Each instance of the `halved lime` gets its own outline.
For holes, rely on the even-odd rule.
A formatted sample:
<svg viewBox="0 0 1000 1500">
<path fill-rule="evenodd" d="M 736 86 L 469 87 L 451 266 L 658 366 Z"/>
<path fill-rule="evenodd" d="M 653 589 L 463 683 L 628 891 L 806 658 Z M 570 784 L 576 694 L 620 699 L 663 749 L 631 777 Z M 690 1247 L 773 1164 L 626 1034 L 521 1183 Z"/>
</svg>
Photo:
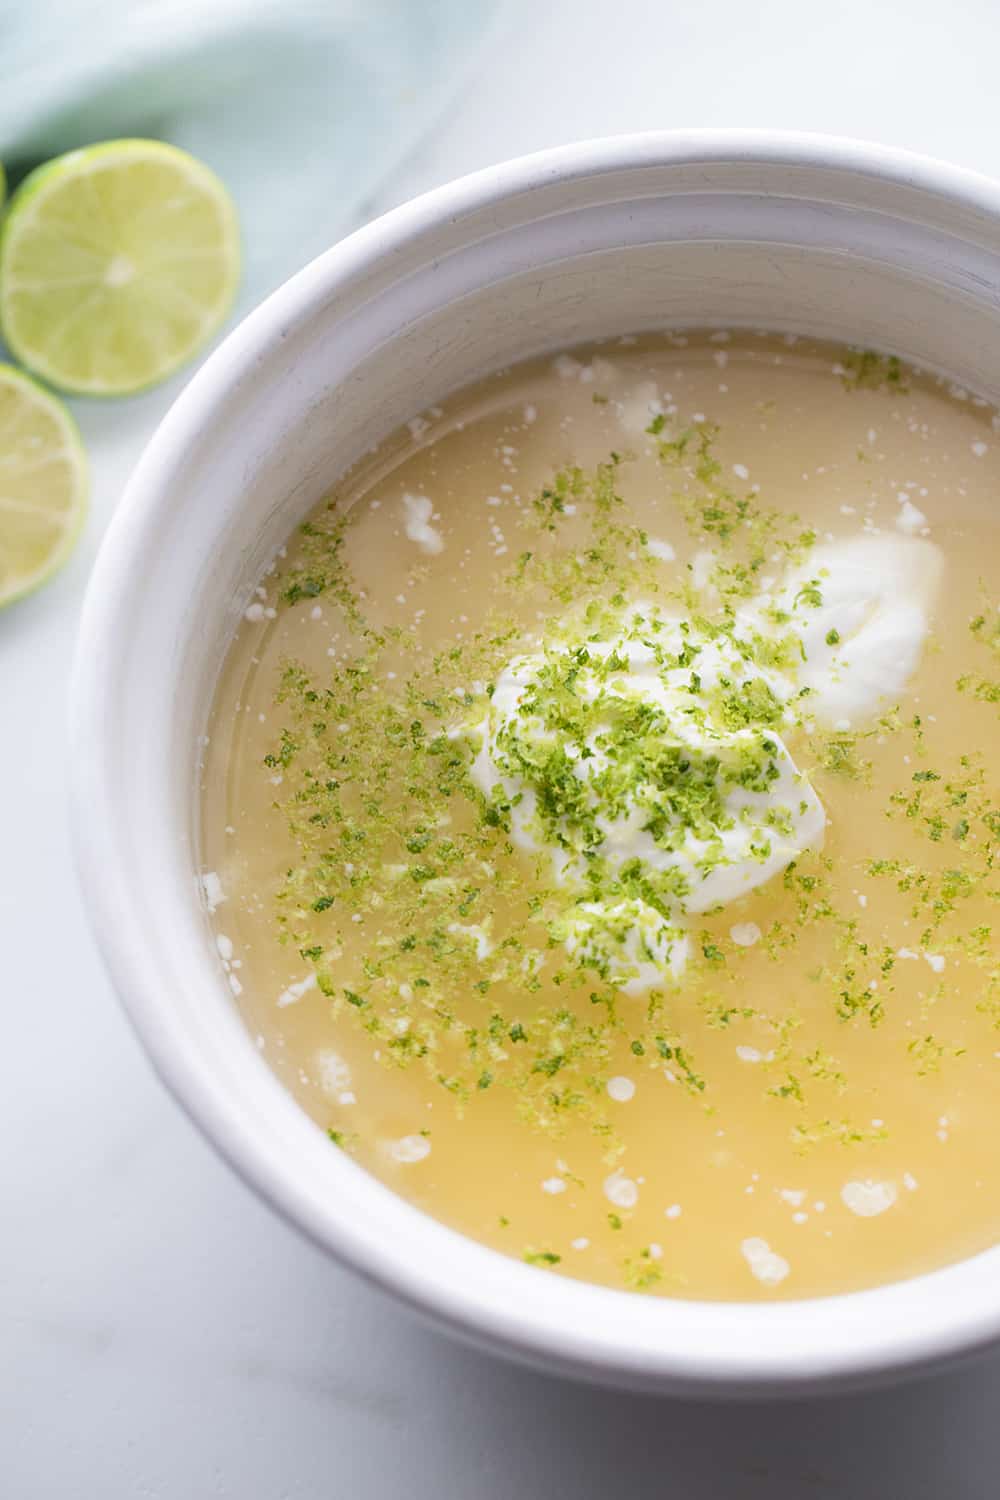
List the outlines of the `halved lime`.
<svg viewBox="0 0 1000 1500">
<path fill-rule="evenodd" d="M 238 281 L 240 257 L 237 217 L 231 197 L 214 173 L 184 151 L 157 141 L 123 139 L 71 152 L 33 171 L 13 194 L 0 231 L 0 324 L 7 346 L 26 367 L 59 388 L 74 392 L 105 395 L 132 393 L 161 380 L 190 358 L 219 327 L 231 304 Z"/>
<path fill-rule="evenodd" d="M 59 568 L 72 551 L 86 515 L 89 484 L 87 460 L 77 426 L 63 404 L 26 375 L 8 365 L 0 365 L 0 607 L 34 590 Z"/>
</svg>

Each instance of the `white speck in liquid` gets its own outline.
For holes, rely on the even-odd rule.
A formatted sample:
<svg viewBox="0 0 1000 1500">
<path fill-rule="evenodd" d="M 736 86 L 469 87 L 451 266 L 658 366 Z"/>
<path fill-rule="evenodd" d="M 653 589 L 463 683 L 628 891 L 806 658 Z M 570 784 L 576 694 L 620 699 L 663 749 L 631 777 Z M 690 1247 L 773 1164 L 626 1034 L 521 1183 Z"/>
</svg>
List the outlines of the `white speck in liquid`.
<svg viewBox="0 0 1000 1500">
<path fill-rule="evenodd" d="M 645 544 L 647 550 L 651 555 L 659 560 L 668 561 L 674 560 L 676 556 L 675 550 L 669 542 L 653 537 L 648 537 Z"/>
<path fill-rule="evenodd" d="M 604 1180 L 603 1190 L 607 1199 L 617 1207 L 628 1209 L 634 1207 L 638 1200 L 639 1194 L 638 1186 L 635 1182 L 620 1171 L 615 1171 Z"/>
<path fill-rule="evenodd" d="M 302 998 L 302 996 L 315 987 L 317 982 L 315 974 L 311 974 L 302 980 L 291 984 L 278 996 L 276 1003 L 277 1007 L 283 1008 L 295 1003 Z"/>
<path fill-rule="evenodd" d="M 840 1196 L 846 1207 L 857 1216 L 865 1218 L 877 1216 L 891 1208 L 897 1199 L 897 1191 L 894 1181 L 851 1180 L 843 1185 Z"/>
<path fill-rule="evenodd" d="M 207 909 L 210 914 L 214 912 L 217 906 L 225 900 L 225 896 L 220 878 L 216 872 L 206 872 L 200 876 L 200 882 Z"/>
<path fill-rule="evenodd" d="M 774 1056 L 773 1050 L 765 1053 L 754 1047 L 746 1044 L 738 1044 L 735 1049 L 737 1057 L 744 1062 L 754 1064 L 764 1061 L 771 1061 Z"/>
<path fill-rule="evenodd" d="M 928 524 L 926 515 L 921 511 L 907 498 L 902 504 L 896 518 L 896 528 L 905 534 L 912 535 L 924 529 Z"/>
<path fill-rule="evenodd" d="M 337 1053 L 331 1049 L 322 1049 L 317 1056 L 316 1066 L 320 1084 L 324 1091 L 333 1096 L 339 1096 L 351 1088 L 351 1072 L 349 1064 Z"/>
<path fill-rule="evenodd" d="M 777 1285 L 786 1278 L 790 1270 L 789 1263 L 781 1256 L 772 1250 L 765 1239 L 757 1237 L 751 1237 L 741 1241 L 741 1251 L 748 1264 L 753 1276 L 764 1285 Z"/>
<path fill-rule="evenodd" d="M 418 1162 L 426 1158 L 431 1153 L 431 1143 L 427 1137 L 418 1134 L 408 1135 L 390 1143 L 389 1148 L 389 1153 L 395 1161 L 404 1164 L 410 1164 Z"/>
<path fill-rule="evenodd" d="M 606 1086 L 608 1095 L 617 1102 L 629 1102 L 633 1097 L 637 1087 L 632 1080 L 621 1075 L 610 1078 Z"/>
<path fill-rule="evenodd" d="M 444 548 L 444 542 L 439 532 L 430 524 L 433 512 L 433 502 L 425 495 L 415 495 L 407 492 L 401 497 L 406 517 L 405 528 L 407 537 L 418 544 L 424 552 L 433 555 L 441 553 Z"/>
</svg>

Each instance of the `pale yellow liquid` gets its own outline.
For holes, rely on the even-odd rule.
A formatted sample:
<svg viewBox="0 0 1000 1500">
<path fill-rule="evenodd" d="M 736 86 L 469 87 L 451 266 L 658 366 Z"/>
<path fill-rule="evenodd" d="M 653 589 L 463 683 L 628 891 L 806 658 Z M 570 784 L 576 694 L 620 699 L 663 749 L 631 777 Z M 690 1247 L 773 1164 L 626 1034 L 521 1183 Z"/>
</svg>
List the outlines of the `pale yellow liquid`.
<svg viewBox="0 0 1000 1500">
<path fill-rule="evenodd" d="M 540 1260 L 555 1273 L 673 1296 L 741 1299 L 829 1294 L 919 1273 L 992 1245 L 1000 1233 L 1000 1003 L 990 809 L 997 805 L 995 658 L 969 626 L 981 611 L 993 622 L 1000 588 L 1000 442 L 986 404 L 908 371 L 896 381 L 830 347 L 744 335 L 626 340 L 574 353 L 589 374 L 545 360 L 504 372 L 435 409 L 346 479 L 332 500 L 347 517 L 340 555 L 354 600 L 329 590 L 281 602 L 300 570 L 302 540 L 293 537 L 231 647 L 220 678 L 203 775 L 203 860 L 225 893 L 213 918 L 240 1008 L 265 1057 L 312 1117 L 378 1177 L 436 1217 L 507 1254 Z M 364 883 L 365 861 L 436 859 L 439 844 L 408 854 L 391 830 L 413 825 L 411 749 L 355 722 L 345 668 L 359 655 L 360 630 L 401 630 L 375 654 L 358 715 L 377 715 L 440 655 L 440 702 L 486 667 L 447 655 L 499 621 L 533 638 L 569 606 L 542 583 L 513 579 L 520 556 L 581 559 L 573 600 L 612 595 L 619 583 L 589 562 L 586 505 L 545 531 L 533 502 L 562 465 L 592 469 L 616 450 L 623 519 L 674 545 L 678 560 L 649 567 L 620 554 L 625 590 L 676 589 L 695 546 L 681 511 L 699 483 L 684 463 L 665 465 L 644 425 L 651 392 L 667 410 L 662 437 L 704 422 L 717 424 L 718 486 L 800 516 L 823 538 L 896 531 L 901 491 L 920 509 L 945 559 L 943 588 L 922 666 L 899 702 L 898 722 L 859 743 L 871 773 L 857 778 L 821 767 L 822 744 L 793 746 L 830 815 L 825 851 L 695 927 L 718 952 L 655 1001 L 618 997 L 616 1024 L 561 949 L 548 951 L 534 991 L 497 960 L 505 933 L 545 947 L 525 903 L 545 880 L 541 868 L 495 833 L 487 873 L 470 871 L 468 852 L 447 873 L 480 892 L 455 922 L 488 923 L 494 952 L 433 957 L 413 880 Z M 325 754 L 323 775 L 341 778 L 341 818 L 307 824 L 315 805 L 293 801 Z M 403 493 L 430 496 L 443 551 L 429 554 L 406 534 Z M 554 1076 L 529 1065 L 563 1047 L 559 1008 L 591 1037 Z M 742 1246 L 761 1239 L 789 1268 L 778 1283 L 757 1279 Z M 323 704 L 274 697 L 288 661 L 300 664 Z M 472 803 L 460 792 L 439 800 L 453 833 L 473 827 Z M 307 752 L 281 765 L 281 734 L 320 721 Z M 430 1041 L 430 1053 L 401 1064 L 390 1039 L 408 1027 Z M 909 890 L 869 869 L 870 860 L 899 860 L 910 869 Z M 315 871 L 325 852 L 333 904 L 316 913 Z M 965 893 L 934 914 L 946 870 L 958 870 Z M 917 770 L 934 770 L 911 817 L 889 798 L 914 795 Z M 288 991 L 320 968 L 333 975 L 332 993 Z M 764 939 L 743 949 L 728 936 L 733 923 L 758 923 Z M 390 1144 L 413 1136 L 427 1155 L 400 1162 Z M 400 957 L 398 940 L 416 923 L 420 947 Z M 955 683 L 969 673 L 987 683 L 980 697 Z M 943 789 L 974 776 L 980 782 L 966 798 Z M 610 1078 L 635 1086 L 628 1100 L 608 1095 Z M 895 1199 L 881 1213 L 857 1213 L 887 1193 Z M 845 1015 L 844 989 L 866 1005 Z"/>
</svg>

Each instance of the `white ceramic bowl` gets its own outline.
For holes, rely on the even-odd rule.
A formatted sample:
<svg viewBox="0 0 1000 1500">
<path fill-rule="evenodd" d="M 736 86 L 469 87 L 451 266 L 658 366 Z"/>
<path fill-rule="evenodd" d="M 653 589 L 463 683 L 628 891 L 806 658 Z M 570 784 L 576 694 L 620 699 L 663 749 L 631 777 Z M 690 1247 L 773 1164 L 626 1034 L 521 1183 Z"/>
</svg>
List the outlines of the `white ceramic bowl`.
<svg viewBox="0 0 1000 1500">
<path fill-rule="evenodd" d="M 81 628 L 72 709 L 76 842 L 84 892 L 115 984 L 161 1076 L 215 1145 L 267 1200 L 335 1256 L 451 1329 L 511 1355 L 604 1382 L 676 1392 L 807 1390 L 877 1378 L 956 1356 L 1000 1334 L 1000 1247 L 933 1274 L 859 1294 L 770 1305 L 656 1300 L 562 1279 L 502 1257 L 424 1216 L 335 1150 L 266 1068 L 234 1009 L 196 892 L 195 758 L 217 672 L 230 635 L 274 550 L 344 468 L 402 421 L 492 367 L 597 336 L 665 326 L 710 325 L 804 332 L 891 350 L 947 372 L 988 397 L 1000 397 L 1000 189 L 986 179 L 894 151 L 833 140 L 741 132 L 695 132 L 589 142 L 508 163 L 439 189 L 373 223 L 316 260 L 248 316 L 192 381 L 155 435 L 130 484 L 95 569 Z"/>
</svg>

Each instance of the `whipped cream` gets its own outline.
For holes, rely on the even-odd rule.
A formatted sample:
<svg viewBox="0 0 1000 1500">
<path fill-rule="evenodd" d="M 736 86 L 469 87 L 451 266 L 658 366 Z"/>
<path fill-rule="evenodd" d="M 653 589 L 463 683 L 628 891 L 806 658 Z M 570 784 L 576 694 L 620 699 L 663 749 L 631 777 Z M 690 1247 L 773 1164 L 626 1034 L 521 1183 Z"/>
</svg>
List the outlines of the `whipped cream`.
<svg viewBox="0 0 1000 1500">
<path fill-rule="evenodd" d="M 594 639 L 583 625 L 512 659 L 494 685 L 486 716 L 474 729 L 479 743 L 471 774 L 485 795 L 505 813 L 513 841 L 527 852 L 550 854 L 554 882 L 569 898 L 551 930 L 571 956 L 632 995 L 681 976 L 690 952 L 687 917 L 728 905 L 771 879 L 824 837 L 826 814 L 815 791 L 789 750 L 783 735 L 813 721 L 845 728 L 900 693 L 919 662 L 942 565 L 937 548 L 924 540 L 861 538 L 817 548 L 774 589 L 719 626 L 662 613 L 653 607 L 634 605 L 607 638 Z M 790 639 L 794 651 L 767 649 Z"/>
<path fill-rule="evenodd" d="M 792 616 L 792 627 L 802 643 L 805 659 L 795 679 L 812 690 L 810 710 L 819 721 L 834 724 L 846 717 L 854 723 L 901 693 L 918 666 L 940 582 L 943 559 L 936 545 L 924 540 L 883 537 L 862 537 L 815 548 L 806 564 L 795 571 L 773 602 Z M 810 584 L 817 584 L 822 602 L 816 607 L 808 603 Z"/>
</svg>

